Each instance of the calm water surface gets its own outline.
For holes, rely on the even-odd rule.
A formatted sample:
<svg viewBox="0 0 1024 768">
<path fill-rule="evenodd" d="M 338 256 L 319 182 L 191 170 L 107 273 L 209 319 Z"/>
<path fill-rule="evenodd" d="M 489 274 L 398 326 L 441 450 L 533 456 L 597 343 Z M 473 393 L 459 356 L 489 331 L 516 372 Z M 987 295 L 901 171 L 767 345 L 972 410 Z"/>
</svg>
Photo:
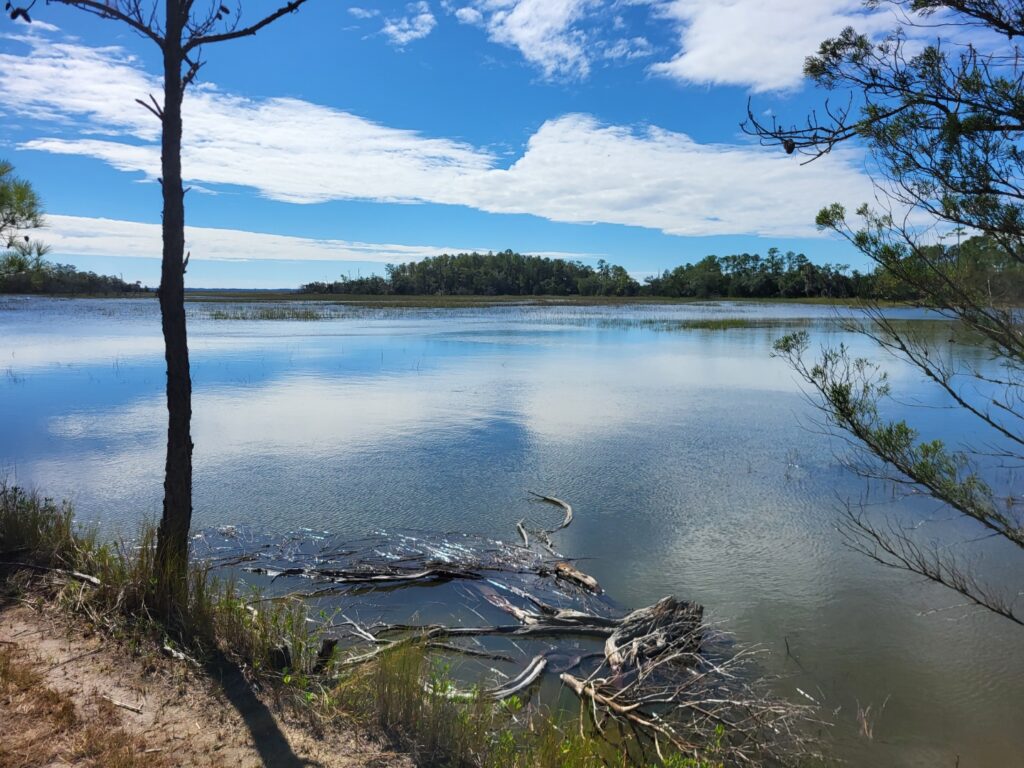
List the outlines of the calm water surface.
<svg viewBox="0 0 1024 768">
<path fill-rule="evenodd" d="M 841 466 L 842 443 L 815 430 L 814 413 L 785 364 L 769 356 L 771 341 L 791 328 L 808 327 L 816 341 L 841 341 L 887 364 L 906 413 L 930 434 L 955 441 L 973 427 L 912 372 L 836 326 L 831 309 L 809 306 L 710 303 L 675 306 L 587 307 L 507 307 L 455 310 L 362 310 L 327 308 L 320 322 L 217 320 L 249 311 L 239 306 L 190 305 L 194 385 L 195 526 L 246 523 L 271 532 L 309 527 L 355 537 L 383 526 L 470 532 L 506 538 L 522 516 L 543 514 L 525 500 L 528 488 L 571 499 L 578 517 L 559 542 L 625 606 L 645 605 L 669 593 L 698 601 L 742 643 L 764 646 L 763 666 L 781 692 L 799 702 L 798 688 L 821 702 L 834 752 L 858 765 L 969 766 L 1024 765 L 1024 653 L 1021 633 L 1003 621 L 960 608 L 946 592 L 874 565 L 843 547 L 834 526 L 842 499 L 890 498 Z M 0 472 L 75 503 L 79 518 L 129 533 L 138 520 L 159 515 L 164 432 L 164 368 L 156 302 L 0 297 Z M 980 563 L 1008 585 L 1024 583 L 1022 568 L 1000 547 L 978 543 Z M 772 322 L 770 326 L 717 331 L 668 329 L 675 320 L 737 316 Z M 890 512 L 910 519 L 935 515 L 931 505 L 896 499 Z M 941 344 L 950 336 L 947 327 L 898 310 Z M 857 707 L 877 713 L 873 742 L 858 734 Z M 983 368 L 994 366 L 982 350 L 960 345 L 948 349 Z M 999 480 L 1020 487 L 1010 469 Z"/>
</svg>

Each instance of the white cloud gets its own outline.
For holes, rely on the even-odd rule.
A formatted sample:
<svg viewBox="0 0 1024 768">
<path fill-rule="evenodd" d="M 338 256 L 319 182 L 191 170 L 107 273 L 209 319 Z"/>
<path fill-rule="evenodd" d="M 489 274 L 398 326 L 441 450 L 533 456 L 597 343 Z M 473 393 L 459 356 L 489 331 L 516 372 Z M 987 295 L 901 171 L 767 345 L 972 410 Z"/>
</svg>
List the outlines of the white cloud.
<svg viewBox="0 0 1024 768">
<path fill-rule="evenodd" d="M 609 45 L 605 46 L 602 54 L 603 58 L 613 60 L 630 60 L 650 56 L 653 52 L 653 46 L 645 37 L 640 36 L 627 39 L 620 39 Z"/>
<path fill-rule="evenodd" d="M 821 41 L 836 34 L 850 24 L 871 35 L 890 31 L 898 22 L 890 9 L 864 11 L 862 0 L 622 0 L 609 3 L 604 0 L 474 0 L 453 11 L 460 22 L 484 27 L 492 41 L 518 49 L 526 60 L 540 69 L 546 78 L 586 78 L 595 59 L 628 60 L 653 55 L 654 47 L 643 30 L 627 30 L 638 13 L 623 14 L 628 7 L 645 7 L 655 26 L 665 28 L 666 22 L 679 38 L 679 50 L 671 59 L 651 65 L 651 72 L 685 83 L 737 85 L 757 91 L 785 90 L 801 86 L 803 59 L 816 51 Z"/>
<path fill-rule="evenodd" d="M 676 235 L 753 234 L 778 236 L 815 235 L 814 215 L 824 202 L 838 200 L 852 205 L 872 198 L 871 183 L 858 167 L 859 156 L 849 149 L 838 150 L 815 163 L 801 167 L 788 156 L 748 145 L 702 144 L 685 135 L 653 127 L 642 129 L 603 125 L 589 115 L 568 115 L 545 123 L 529 140 L 525 154 L 509 168 L 467 178 L 476 206 L 488 211 L 531 213 L 558 221 L 579 222 L 607 222 L 652 228 Z"/>
<path fill-rule="evenodd" d="M 368 9 L 354 6 L 348 8 L 348 13 L 353 16 L 360 19 L 369 19 L 378 16 L 380 12 L 378 9 Z"/>
<path fill-rule="evenodd" d="M 440 254 L 471 250 L 464 248 L 367 243 L 333 239 L 316 239 L 229 229 L 188 226 L 186 230 L 186 247 L 191 253 L 191 260 L 257 260 L 352 261 L 386 263 L 402 263 Z M 40 234 L 40 238 L 53 248 L 54 253 L 62 255 L 93 256 L 118 256 L 159 258 L 161 253 L 161 229 L 160 225 L 127 221 L 50 214 L 46 218 L 46 227 Z"/>
<path fill-rule="evenodd" d="M 590 69 L 586 33 L 576 24 L 585 18 L 587 10 L 600 4 L 598 0 L 477 0 L 471 5 L 456 10 L 456 17 L 464 23 L 480 24 L 486 28 L 492 41 L 518 49 L 527 61 L 540 68 L 545 77 L 586 77 Z"/>
<path fill-rule="evenodd" d="M 746 144 L 701 144 L 683 134 L 657 128 L 605 125 L 588 115 L 567 115 L 545 122 L 530 139 L 522 156 L 507 168 L 492 153 L 465 143 L 385 126 L 347 112 L 294 99 L 253 100 L 226 94 L 209 85 L 189 92 L 185 102 L 183 168 L 187 184 L 243 186 L 280 202 L 313 203 L 334 200 L 421 202 L 462 205 L 494 213 L 524 213 L 564 222 L 602 222 L 647 227 L 679 235 L 755 234 L 779 236 L 814 235 L 813 216 L 822 204 L 834 200 L 853 206 L 871 199 L 872 188 L 852 150 L 839 151 L 801 168 L 791 157 Z M 133 100 L 159 90 L 159 83 L 116 48 L 95 49 L 35 40 L 28 55 L 0 54 L 0 102 L 7 112 L 54 121 L 60 136 L 46 136 L 20 144 L 21 149 L 97 157 L 121 170 L 141 172 L 153 180 L 160 174 L 157 122 Z"/>
<path fill-rule="evenodd" d="M 668 0 L 653 0 L 654 12 L 679 26 L 680 50 L 672 59 L 652 66 L 652 72 L 686 83 L 744 86 L 756 92 L 792 89 L 803 83 L 803 62 L 806 57 L 816 52 L 820 43 L 850 25 L 865 33 L 878 34 L 894 28 L 896 20 L 890 11 L 864 12 L 862 0 Z"/>
<path fill-rule="evenodd" d="M 462 7 L 455 10 L 454 14 L 460 23 L 475 25 L 481 24 L 483 20 L 483 15 L 478 9 L 471 7 Z"/>
<path fill-rule="evenodd" d="M 54 32 L 59 31 L 59 27 L 38 19 L 34 19 L 30 22 L 27 22 L 22 19 L 15 20 L 16 25 L 22 24 L 34 31 Z"/>
<path fill-rule="evenodd" d="M 436 20 L 430 9 L 429 4 L 424 0 L 408 4 L 407 9 L 409 15 L 403 17 L 386 19 L 382 31 L 395 46 L 403 46 L 411 42 L 428 36 L 436 25 Z"/>
</svg>

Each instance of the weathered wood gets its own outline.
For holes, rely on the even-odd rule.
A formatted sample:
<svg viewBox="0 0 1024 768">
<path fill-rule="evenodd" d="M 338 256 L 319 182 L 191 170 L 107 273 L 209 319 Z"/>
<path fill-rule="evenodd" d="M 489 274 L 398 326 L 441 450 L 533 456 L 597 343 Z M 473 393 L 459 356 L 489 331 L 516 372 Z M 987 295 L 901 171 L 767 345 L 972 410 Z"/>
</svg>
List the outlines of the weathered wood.
<svg viewBox="0 0 1024 768">
<path fill-rule="evenodd" d="M 531 494 L 543 501 L 562 508 L 565 514 L 562 523 L 555 528 L 547 530 L 547 534 L 552 532 L 566 528 L 573 522 L 573 510 L 571 505 L 563 500 L 556 497 L 545 495 L 530 491 Z"/>
<path fill-rule="evenodd" d="M 544 624 L 560 626 L 589 626 L 613 629 L 619 625 L 619 620 L 570 609 L 563 609 L 549 606 L 535 599 L 532 600 L 539 608 L 540 613 L 516 607 L 501 595 L 492 594 L 484 597 L 494 606 L 512 615 L 526 625 L 537 625 Z"/>
<path fill-rule="evenodd" d="M 33 563 L 13 561 L 4 561 L 3 564 L 47 572 L 55 573 L 75 579 L 98 587 L 102 585 L 101 580 L 97 577 L 77 571 L 45 566 Z"/>
<path fill-rule="evenodd" d="M 490 689 L 486 692 L 489 697 L 500 700 L 505 699 L 532 685 L 543 673 L 547 667 L 548 661 L 545 654 L 539 654 L 533 658 L 526 668 L 515 678 L 498 688 Z"/>
<path fill-rule="evenodd" d="M 102 698 L 117 707 L 131 711 L 137 714 L 143 714 L 143 709 L 140 707 L 116 700 L 103 694 Z"/>
<path fill-rule="evenodd" d="M 703 607 L 695 602 L 677 600 L 673 597 L 665 597 L 654 605 L 636 610 L 622 619 L 605 643 L 605 654 L 611 667 L 618 672 L 625 667 L 638 668 L 648 661 L 656 659 L 668 651 L 690 653 L 699 652 L 702 633 Z"/>
<path fill-rule="evenodd" d="M 344 570 L 299 567 L 280 569 L 253 567 L 244 569 L 252 573 L 270 575 L 274 579 L 286 576 L 302 576 L 317 580 L 345 584 L 361 584 L 427 581 L 441 581 L 458 579 L 477 580 L 483 578 L 480 574 L 470 570 L 450 568 L 428 568 L 415 571 L 404 571 L 396 569 L 374 569 Z"/>
<path fill-rule="evenodd" d="M 314 665 L 313 672 L 317 674 L 323 672 L 333 657 L 338 641 L 336 638 L 324 638 L 321 643 L 321 646 L 318 652 L 316 661 Z"/>
<path fill-rule="evenodd" d="M 554 565 L 554 571 L 556 576 L 576 584 L 595 594 L 601 594 L 602 590 L 599 584 L 595 578 L 579 570 L 567 562 L 561 561 Z"/>
<path fill-rule="evenodd" d="M 566 672 L 561 674 L 560 678 L 577 696 L 587 699 L 649 733 L 661 735 L 682 752 L 690 752 L 694 750 L 694 745 L 688 743 L 666 724 L 657 721 L 654 716 L 646 716 L 638 711 L 640 704 L 623 705 L 610 696 L 599 691 L 596 685 L 578 678 Z"/>
<path fill-rule="evenodd" d="M 525 548 L 529 548 L 529 539 L 527 531 L 524 525 L 524 519 L 520 519 L 516 524 L 516 528 L 523 540 L 523 545 Z"/>
</svg>

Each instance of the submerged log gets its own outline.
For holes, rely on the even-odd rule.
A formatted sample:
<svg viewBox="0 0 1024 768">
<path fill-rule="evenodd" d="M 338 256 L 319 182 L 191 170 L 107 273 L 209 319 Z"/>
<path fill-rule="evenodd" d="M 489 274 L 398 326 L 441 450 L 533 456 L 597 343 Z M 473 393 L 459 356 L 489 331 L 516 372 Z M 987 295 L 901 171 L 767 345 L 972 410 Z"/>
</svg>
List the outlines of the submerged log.
<svg viewBox="0 0 1024 768">
<path fill-rule="evenodd" d="M 595 578 L 581 571 L 565 561 L 555 563 L 554 570 L 556 577 L 572 582 L 595 594 L 602 594 L 602 589 Z"/>
<path fill-rule="evenodd" d="M 555 528 L 547 530 L 548 534 L 568 527 L 573 522 L 573 510 L 571 505 L 563 500 L 556 497 L 540 494 L 530 491 L 532 495 L 547 503 L 561 507 L 565 513 L 562 523 Z"/>
<path fill-rule="evenodd" d="M 431 567 L 413 571 L 390 568 L 381 568 L 377 569 L 365 568 L 349 570 L 298 567 L 281 569 L 258 567 L 244 569 L 252 573 L 267 575 L 275 579 L 285 576 L 300 576 L 316 580 L 342 584 L 363 584 L 429 581 L 448 581 L 456 579 L 478 580 L 483 577 L 473 570 L 452 568 Z"/>
<path fill-rule="evenodd" d="M 543 673 L 549 663 L 545 654 L 539 654 L 533 658 L 521 674 L 500 687 L 489 689 L 486 692 L 489 697 L 500 700 L 508 698 L 533 684 Z"/>
</svg>

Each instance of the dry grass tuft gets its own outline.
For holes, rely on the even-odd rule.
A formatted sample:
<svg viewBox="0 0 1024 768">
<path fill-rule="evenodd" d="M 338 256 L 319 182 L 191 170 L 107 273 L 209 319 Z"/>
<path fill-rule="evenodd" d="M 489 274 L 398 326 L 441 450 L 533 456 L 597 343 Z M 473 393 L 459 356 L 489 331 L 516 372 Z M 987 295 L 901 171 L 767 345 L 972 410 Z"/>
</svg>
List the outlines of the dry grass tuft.
<svg viewBox="0 0 1024 768">
<path fill-rule="evenodd" d="M 95 768 L 161 768 L 170 764 L 161 755 L 147 752 L 145 742 L 120 727 L 120 717 L 113 705 L 101 699 L 87 711 L 77 711 L 71 697 L 46 685 L 44 677 L 23 653 L 13 648 L 0 647 L 0 721 L 4 738 L 0 739 L 0 764 L 6 768 L 34 768 L 67 763 Z"/>
</svg>

